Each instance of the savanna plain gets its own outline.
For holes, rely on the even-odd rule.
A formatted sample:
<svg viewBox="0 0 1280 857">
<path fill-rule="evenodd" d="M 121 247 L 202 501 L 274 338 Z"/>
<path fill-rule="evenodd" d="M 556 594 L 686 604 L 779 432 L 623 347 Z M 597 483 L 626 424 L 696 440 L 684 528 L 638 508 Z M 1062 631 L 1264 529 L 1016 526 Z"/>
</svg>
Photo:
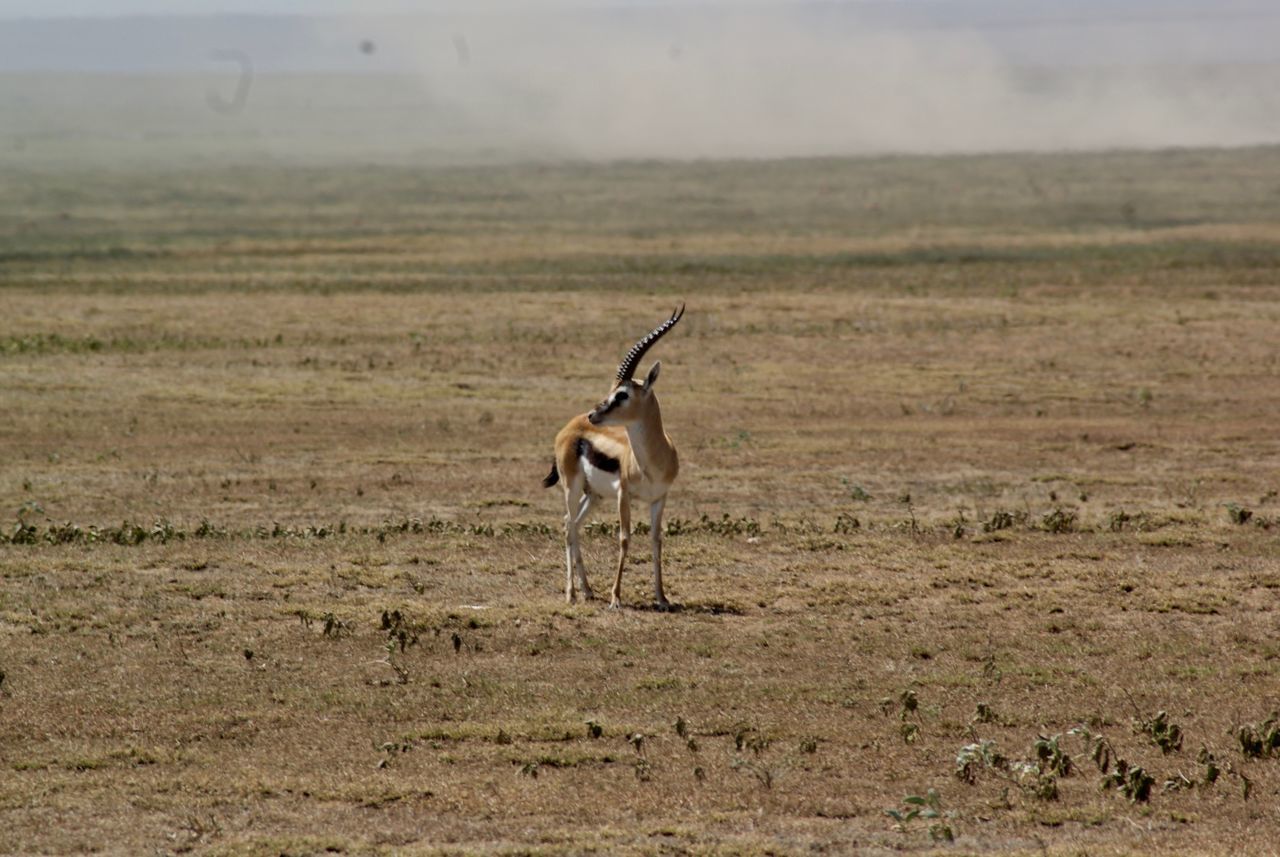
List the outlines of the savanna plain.
<svg viewBox="0 0 1280 857">
<path fill-rule="evenodd" d="M 1277 854 L 1280 827 L 1280 149 L 740 162 L 456 166 L 187 163 L 144 169 L 9 164 L 0 183 L 0 853 L 436 854 L 723 853 Z M 658 394 L 683 466 L 667 507 L 665 567 L 674 613 L 651 610 L 647 537 L 634 537 L 621 610 L 563 601 L 562 495 L 541 487 L 557 429 L 603 397 L 624 350 L 683 301 L 687 316 L 649 355 L 664 362 Z M 616 524 L 602 512 L 584 538 L 591 581 L 606 591 Z"/>
</svg>

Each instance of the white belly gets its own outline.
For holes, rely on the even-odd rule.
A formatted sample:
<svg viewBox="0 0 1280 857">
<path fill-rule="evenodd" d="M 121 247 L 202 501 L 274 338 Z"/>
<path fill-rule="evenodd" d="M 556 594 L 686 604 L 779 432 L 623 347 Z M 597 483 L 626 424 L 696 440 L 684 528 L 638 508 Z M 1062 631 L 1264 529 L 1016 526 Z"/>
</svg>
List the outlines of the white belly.
<svg viewBox="0 0 1280 857">
<path fill-rule="evenodd" d="M 613 499 L 617 497 L 620 486 L 619 473 L 606 471 L 595 467 L 583 459 L 582 464 L 588 489 L 591 494 L 601 499 Z M 629 492 L 631 501 L 649 503 L 661 498 L 664 486 L 657 485 L 647 480 L 642 479 L 629 481 Z"/>
<path fill-rule="evenodd" d="M 603 498 L 616 498 L 620 485 L 620 477 L 618 473 L 605 471 L 595 467 L 586 461 L 581 461 L 589 493 L 595 496 Z"/>
</svg>

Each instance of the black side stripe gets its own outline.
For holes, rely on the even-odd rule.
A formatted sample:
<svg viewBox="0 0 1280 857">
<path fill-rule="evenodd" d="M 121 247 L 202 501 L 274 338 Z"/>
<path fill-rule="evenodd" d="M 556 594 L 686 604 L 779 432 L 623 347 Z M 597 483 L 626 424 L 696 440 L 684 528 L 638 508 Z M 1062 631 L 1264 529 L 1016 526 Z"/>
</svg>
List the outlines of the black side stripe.
<svg viewBox="0 0 1280 857">
<path fill-rule="evenodd" d="M 619 471 L 620 465 L 618 460 L 600 452 L 585 438 L 579 438 L 576 447 L 576 453 L 578 457 L 584 459 L 595 468 L 606 472 L 615 473 Z"/>
</svg>

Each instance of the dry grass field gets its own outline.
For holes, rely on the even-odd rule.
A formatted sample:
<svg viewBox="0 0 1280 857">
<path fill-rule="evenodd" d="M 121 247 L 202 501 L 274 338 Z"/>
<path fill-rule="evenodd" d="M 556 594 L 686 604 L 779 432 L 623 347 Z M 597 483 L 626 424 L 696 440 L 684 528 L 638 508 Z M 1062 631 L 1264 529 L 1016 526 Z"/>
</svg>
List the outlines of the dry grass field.
<svg viewBox="0 0 1280 857">
<path fill-rule="evenodd" d="M 538 165 L 484 168 L 202 166 L 172 171 L 6 170 L 0 185 L 0 853 L 716 854 L 1276 854 L 1280 832 L 1280 190 L 1280 149 L 1245 151 L 702 164 Z M 658 347 L 664 415 L 684 465 L 667 510 L 666 579 L 677 613 L 648 610 L 648 539 L 635 540 L 622 610 L 564 604 L 560 493 L 540 488 L 559 426 L 600 399 L 625 348 L 684 299 L 688 316 Z M 615 547 L 607 515 L 587 535 L 587 562 L 600 591 Z"/>
</svg>

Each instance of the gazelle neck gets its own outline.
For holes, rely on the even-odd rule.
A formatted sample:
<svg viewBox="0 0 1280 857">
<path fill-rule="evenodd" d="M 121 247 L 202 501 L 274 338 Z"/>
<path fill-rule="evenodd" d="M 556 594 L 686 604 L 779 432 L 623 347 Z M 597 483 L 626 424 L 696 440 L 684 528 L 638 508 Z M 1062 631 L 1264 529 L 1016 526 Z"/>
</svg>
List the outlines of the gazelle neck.
<svg viewBox="0 0 1280 857">
<path fill-rule="evenodd" d="M 675 451 L 664 429 L 660 409 L 656 395 L 651 395 L 644 417 L 640 420 L 627 424 L 626 429 L 632 452 L 641 473 L 647 479 L 653 481 L 665 481 L 674 476 Z"/>
</svg>

